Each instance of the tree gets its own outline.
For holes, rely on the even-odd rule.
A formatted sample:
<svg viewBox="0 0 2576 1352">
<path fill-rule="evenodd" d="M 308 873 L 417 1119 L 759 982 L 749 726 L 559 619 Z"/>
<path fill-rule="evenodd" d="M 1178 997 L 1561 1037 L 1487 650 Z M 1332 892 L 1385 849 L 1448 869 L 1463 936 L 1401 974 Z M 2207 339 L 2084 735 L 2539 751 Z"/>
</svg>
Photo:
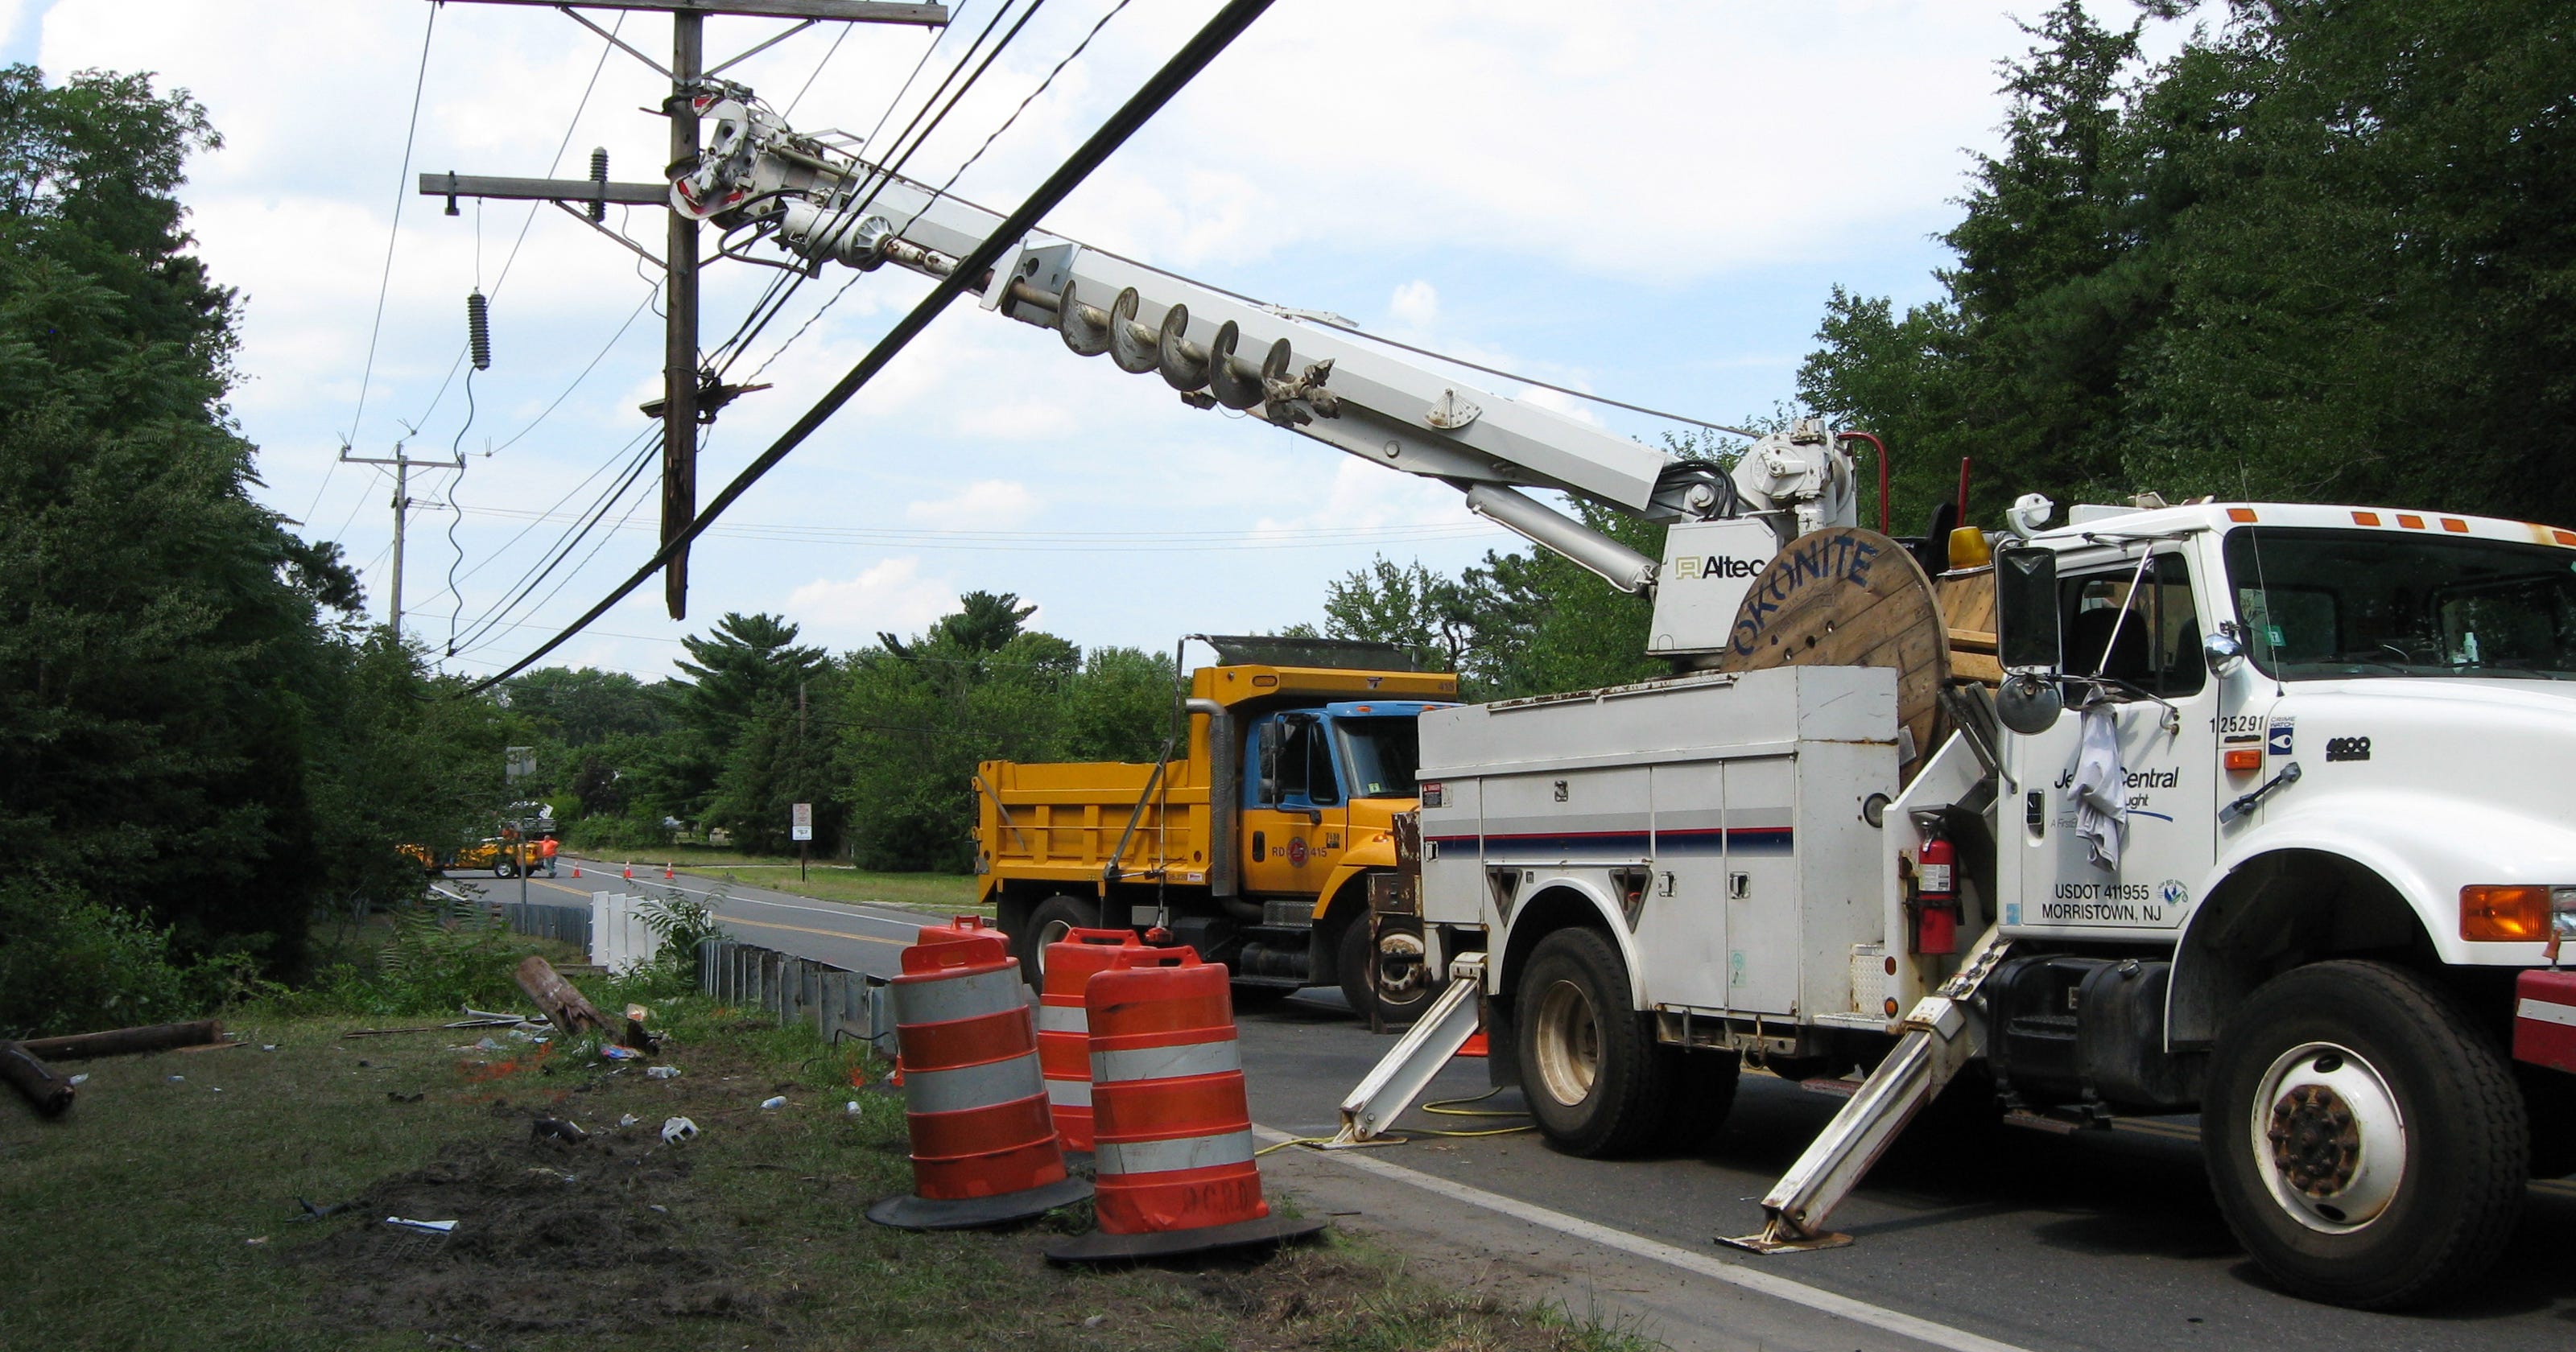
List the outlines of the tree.
<svg viewBox="0 0 2576 1352">
<path fill-rule="evenodd" d="M 2068 0 L 2030 30 L 2039 41 L 2009 72 L 2005 154 L 1979 162 L 1959 225 L 1945 235 L 1958 263 L 1937 273 L 1943 298 L 1896 316 L 1887 301 L 1835 291 L 1799 385 L 1816 409 L 1890 437 L 1906 521 L 1941 497 L 1961 456 L 1979 461 L 1978 520 L 2023 491 L 2107 501 L 2135 491 L 2400 503 L 2556 521 L 2576 519 L 2576 480 L 2544 470 L 2576 450 L 2576 228 L 2564 206 L 2576 191 L 2576 9 L 2542 0 L 2238 0 L 2164 65 L 2141 68 L 2135 29 L 2109 30 Z M 2202 6 L 2161 0 L 2140 8 L 2169 17 Z"/>
<path fill-rule="evenodd" d="M 1469 665 L 1470 649 L 1477 635 L 1471 595 L 1457 581 L 1435 574 L 1418 560 L 1408 565 L 1397 564 L 1380 555 L 1368 569 L 1327 584 L 1322 631 L 1326 636 L 1388 643 L 1409 651 L 1420 670 L 1459 671 Z"/>
</svg>

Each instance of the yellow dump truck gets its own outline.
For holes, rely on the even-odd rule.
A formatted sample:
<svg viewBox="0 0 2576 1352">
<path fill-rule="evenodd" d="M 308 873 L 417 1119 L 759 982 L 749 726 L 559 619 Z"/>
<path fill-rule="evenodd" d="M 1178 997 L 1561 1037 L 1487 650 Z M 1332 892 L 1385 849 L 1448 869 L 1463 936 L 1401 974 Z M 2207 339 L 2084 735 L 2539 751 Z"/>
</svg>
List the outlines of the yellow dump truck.
<svg viewBox="0 0 2576 1352">
<path fill-rule="evenodd" d="M 1369 880 L 1397 868 L 1394 818 L 1416 807 L 1416 727 L 1420 712 L 1455 701 L 1456 676 L 1412 671 L 1403 650 L 1380 645 L 1309 640 L 1217 639 L 1220 664 L 1193 671 L 1172 758 L 1164 764 L 984 762 L 976 775 L 980 899 L 991 903 L 1033 983 L 1042 973 L 1043 947 L 1073 928 L 1166 928 L 1174 939 L 1231 968 L 1239 997 L 1282 995 L 1307 986 L 1338 986 L 1355 1010 L 1408 1018 L 1430 994 L 1418 922 L 1404 916 L 1369 925 Z"/>
</svg>

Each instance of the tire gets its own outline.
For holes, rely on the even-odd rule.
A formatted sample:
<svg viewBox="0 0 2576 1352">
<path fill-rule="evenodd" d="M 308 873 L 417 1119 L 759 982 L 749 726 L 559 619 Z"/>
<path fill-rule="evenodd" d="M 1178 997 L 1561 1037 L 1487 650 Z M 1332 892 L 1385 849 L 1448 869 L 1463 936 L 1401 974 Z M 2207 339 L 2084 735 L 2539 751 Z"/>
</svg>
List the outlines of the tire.
<svg viewBox="0 0 2576 1352">
<path fill-rule="evenodd" d="M 2523 1102 L 2503 1056 L 2452 996 L 2408 971 L 2375 962 L 2335 961 L 2294 969 L 2259 987 L 2223 1029 L 2210 1067 L 2203 1121 L 2204 1159 L 2221 1209 L 2240 1242 L 2279 1284 L 2308 1299 L 2366 1309 L 2393 1309 L 2456 1293 L 2491 1265 L 2511 1236 L 2523 1203 L 2531 1147 Z"/>
<path fill-rule="evenodd" d="M 1632 1154 L 1649 1147 L 1662 1129 L 1672 1084 L 1672 1059 L 1655 1044 L 1646 1017 L 1630 1011 L 1626 968 L 1616 948 L 1598 930 L 1572 927 L 1542 939 L 1517 983 L 1516 1036 L 1524 1093 L 1534 1119 L 1549 1139 L 1572 1154 L 1596 1159 Z"/>
<path fill-rule="evenodd" d="M 516 876 L 514 864 L 509 860 L 504 858 L 495 862 L 492 869 L 494 876 L 505 879 Z"/>
<path fill-rule="evenodd" d="M 1046 945 L 1061 940 L 1069 929 L 1100 927 L 1100 912 L 1096 903 L 1065 895 L 1058 895 L 1042 901 L 1030 912 L 1017 954 L 1024 978 L 1033 989 L 1043 991 L 1043 950 Z"/>
<path fill-rule="evenodd" d="M 1366 1020 L 1373 1003 L 1381 1020 L 1389 1025 L 1411 1022 L 1426 1008 L 1435 992 L 1423 960 L 1425 952 L 1419 921 L 1407 918 L 1384 925 L 1371 945 L 1372 917 L 1363 909 L 1344 924 L 1337 941 L 1336 971 L 1341 992 L 1355 1013 Z"/>
<path fill-rule="evenodd" d="M 1707 1148 L 1722 1129 L 1735 1099 L 1742 1064 L 1741 1057 L 1733 1052 L 1702 1050 L 1685 1052 L 1677 1048 L 1659 1047 L 1656 1051 L 1666 1059 L 1671 1086 L 1656 1143 L 1663 1150 L 1692 1154 Z"/>
</svg>

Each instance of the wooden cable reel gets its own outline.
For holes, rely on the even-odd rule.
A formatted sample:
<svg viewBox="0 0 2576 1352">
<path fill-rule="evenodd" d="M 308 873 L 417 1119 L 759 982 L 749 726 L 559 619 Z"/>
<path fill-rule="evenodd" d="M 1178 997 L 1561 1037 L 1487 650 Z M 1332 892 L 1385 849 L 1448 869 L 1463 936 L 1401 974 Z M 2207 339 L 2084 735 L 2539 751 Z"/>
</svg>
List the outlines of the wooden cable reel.
<svg viewBox="0 0 2576 1352">
<path fill-rule="evenodd" d="M 1914 755 L 1900 760 L 1899 783 L 1909 782 L 1948 732 L 1938 696 L 1953 673 L 1952 653 L 1942 608 L 1931 581 L 1904 546 L 1881 534 L 1856 527 L 1831 527 L 1802 536 L 1781 551 L 1754 580 L 1741 605 L 1718 666 L 1721 670 L 1746 671 L 1798 665 L 1886 666 L 1896 671 L 1899 724 L 1909 733 Z"/>
</svg>

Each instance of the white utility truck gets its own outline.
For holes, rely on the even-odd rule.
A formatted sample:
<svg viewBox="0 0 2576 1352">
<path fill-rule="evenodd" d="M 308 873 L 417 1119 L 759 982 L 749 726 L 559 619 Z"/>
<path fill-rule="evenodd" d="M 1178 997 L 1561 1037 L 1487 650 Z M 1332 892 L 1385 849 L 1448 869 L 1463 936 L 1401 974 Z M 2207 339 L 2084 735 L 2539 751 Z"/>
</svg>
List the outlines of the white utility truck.
<svg viewBox="0 0 2576 1352">
<path fill-rule="evenodd" d="M 2555 965 L 2576 922 L 2576 533 L 2445 514 L 2260 503 L 2075 509 L 2064 527 L 2034 494 L 1994 536 L 1941 523 L 1914 543 L 1857 528 L 1852 433 L 1799 422 L 1726 464 L 1665 454 L 1532 404 L 1483 391 L 1355 333 L 1337 316 L 1267 305 L 1042 232 L 974 282 L 983 306 L 1177 391 L 1465 491 L 1469 506 L 1655 604 L 1651 643 L 1676 674 L 1629 687 L 1425 713 L 1417 867 L 1371 900 L 1424 938 L 1375 959 L 1429 961 L 1446 991 L 1344 1106 L 1347 1135 L 1378 1130 L 1483 1019 L 1498 1082 L 1520 1084 L 1542 1129 L 1566 1149 L 1605 1156 L 1722 1119 L 1744 1063 L 1790 1078 L 1868 1076 L 1766 1203 L 1763 1252 L 1836 1242 L 1822 1222 L 1913 1114 L 1956 1077 L 2023 1116 L 2082 1129 L 2121 1114 L 2200 1112 L 2211 1181 L 2239 1238 L 2288 1287 L 2327 1301 L 2390 1307 L 2457 1287 L 2506 1242 L 2530 1176 L 2576 1166 L 2576 975 Z M 798 135 L 741 87 L 708 81 L 697 101 L 715 134 L 673 183 L 674 208 L 727 228 L 729 256 L 775 243 L 800 266 L 896 267 L 946 276 L 1001 218 L 858 159 L 843 134 Z M 1640 556 L 1527 494 L 1552 489 L 1668 525 L 1663 558 Z"/>
</svg>

